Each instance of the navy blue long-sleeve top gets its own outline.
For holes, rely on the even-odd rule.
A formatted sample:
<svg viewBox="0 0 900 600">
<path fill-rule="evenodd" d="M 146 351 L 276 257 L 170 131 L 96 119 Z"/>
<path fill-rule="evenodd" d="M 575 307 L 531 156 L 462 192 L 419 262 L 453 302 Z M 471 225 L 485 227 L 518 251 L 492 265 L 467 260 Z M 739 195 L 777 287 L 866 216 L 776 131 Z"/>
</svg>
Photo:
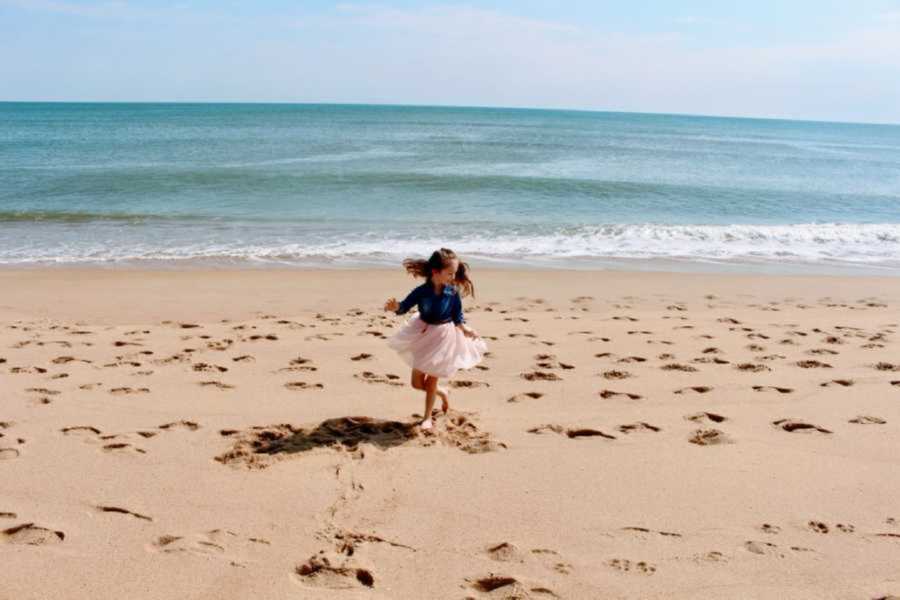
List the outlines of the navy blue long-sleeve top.
<svg viewBox="0 0 900 600">
<path fill-rule="evenodd" d="M 410 310 L 413 306 L 417 304 L 420 318 L 428 324 L 439 324 L 452 322 L 457 325 L 466 322 L 463 314 L 461 298 L 456 287 L 451 285 L 445 285 L 440 295 L 435 293 L 433 285 L 428 281 L 413 289 L 399 304 L 396 314 L 401 315 Z"/>
</svg>

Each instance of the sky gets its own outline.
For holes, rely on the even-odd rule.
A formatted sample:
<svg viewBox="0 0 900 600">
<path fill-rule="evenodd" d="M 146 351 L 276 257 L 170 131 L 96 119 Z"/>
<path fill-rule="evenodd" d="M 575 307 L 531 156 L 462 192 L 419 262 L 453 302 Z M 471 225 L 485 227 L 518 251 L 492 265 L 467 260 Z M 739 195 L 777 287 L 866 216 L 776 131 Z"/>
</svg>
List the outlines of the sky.
<svg viewBox="0 0 900 600">
<path fill-rule="evenodd" d="M 499 0 L 462 3 L 395 1 L 373 2 L 184 0 L 180 1 L 0 0 L 0 101 L 49 101 L 306 102 L 528 107 L 759 117 L 900 124 L 900 0 L 757 0 L 753 2 L 605 0 Z"/>
</svg>

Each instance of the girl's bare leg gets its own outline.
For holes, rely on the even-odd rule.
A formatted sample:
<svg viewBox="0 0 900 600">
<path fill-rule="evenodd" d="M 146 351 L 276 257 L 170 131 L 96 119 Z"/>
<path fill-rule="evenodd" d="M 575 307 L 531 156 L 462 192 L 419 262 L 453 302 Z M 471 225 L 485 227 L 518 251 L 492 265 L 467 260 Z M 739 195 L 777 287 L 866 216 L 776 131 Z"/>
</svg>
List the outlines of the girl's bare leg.
<svg viewBox="0 0 900 600">
<path fill-rule="evenodd" d="M 447 389 L 439 386 L 436 389 L 436 393 L 442 400 L 442 412 L 447 413 L 449 409 L 449 393 Z M 424 375 L 426 381 L 432 377 L 428 374 Z"/>
<path fill-rule="evenodd" d="M 421 425 L 422 429 L 432 429 L 432 424 L 431 415 L 435 400 L 437 388 L 438 378 L 428 376 L 425 381 L 426 400 L 425 404 L 424 419 Z"/>
<path fill-rule="evenodd" d="M 415 389 L 421 390 L 425 390 L 425 378 L 426 376 L 423 372 L 416 369 L 412 369 L 410 385 Z"/>
</svg>

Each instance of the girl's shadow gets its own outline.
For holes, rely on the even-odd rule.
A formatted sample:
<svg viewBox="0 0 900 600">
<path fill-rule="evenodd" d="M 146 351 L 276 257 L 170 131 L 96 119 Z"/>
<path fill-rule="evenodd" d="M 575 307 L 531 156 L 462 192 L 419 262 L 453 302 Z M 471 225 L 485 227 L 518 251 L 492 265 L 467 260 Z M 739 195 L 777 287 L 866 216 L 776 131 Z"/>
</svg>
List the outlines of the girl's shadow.
<svg viewBox="0 0 900 600">
<path fill-rule="evenodd" d="M 321 447 L 333 447 L 339 445 L 350 451 L 356 451 L 360 443 L 370 443 L 384 450 L 403 444 L 419 436 L 416 422 L 407 423 L 377 419 L 364 416 L 329 418 L 311 430 L 297 429 L 289 425 L 281 426 L 278 431 L 267 428 L 257 434 L 256 438 L 250 443 L 255 453 L 262 454 L 289 454 L 303 452 Z"/>
</svg>

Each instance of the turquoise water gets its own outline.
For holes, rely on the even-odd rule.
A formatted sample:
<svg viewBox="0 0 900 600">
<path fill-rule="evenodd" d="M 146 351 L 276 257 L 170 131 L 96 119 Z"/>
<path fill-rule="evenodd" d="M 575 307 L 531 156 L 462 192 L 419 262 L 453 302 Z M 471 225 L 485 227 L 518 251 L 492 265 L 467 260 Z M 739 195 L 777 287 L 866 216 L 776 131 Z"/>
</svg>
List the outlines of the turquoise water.
<svg viewBox="0 0 900 600">
<path fill-rule="evenodd" d="M 648 267 L 708 266 L 761 269 L 784 266 L 900 273 L 900 126 L 545 110 L 329 105 L 0 103 L 0 265 L 255 266 L 327 266 L 396 265 L 399 259 L 448 245 L 472 263 L 550 267 L 610 266 L 639 263 Z"/>
</svg>

